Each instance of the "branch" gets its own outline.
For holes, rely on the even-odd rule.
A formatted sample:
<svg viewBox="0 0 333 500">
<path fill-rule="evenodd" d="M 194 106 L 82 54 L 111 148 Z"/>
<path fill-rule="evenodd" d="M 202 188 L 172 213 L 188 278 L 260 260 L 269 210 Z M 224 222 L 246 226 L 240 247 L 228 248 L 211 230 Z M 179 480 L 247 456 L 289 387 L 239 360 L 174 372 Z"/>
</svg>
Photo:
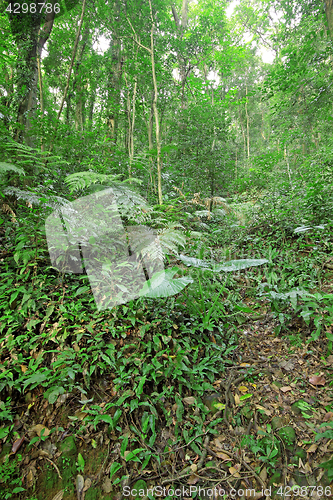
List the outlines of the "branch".
<svg viewBox="0 0 333 500">
<path fill-rule="evenodd" d="M 137 40 L 137 36 L 135 31 L 130 21 L 126 15 L 126 18 L 134 34 L 134 37 L 136 38 L 130 37 L 129 38 L 134 41 L 137 45 L 146 50 L 150 53 L 151 53 L 151 49 L 150 49 L 143 45 Z"/>
<path fill-rule="evenodd" d="M 172 11 L 176 26 L 178 29 L 180 26 L 180 24 L 178 16 L 174 5 L 172 3 L 171 7 Z"/>
</svg>

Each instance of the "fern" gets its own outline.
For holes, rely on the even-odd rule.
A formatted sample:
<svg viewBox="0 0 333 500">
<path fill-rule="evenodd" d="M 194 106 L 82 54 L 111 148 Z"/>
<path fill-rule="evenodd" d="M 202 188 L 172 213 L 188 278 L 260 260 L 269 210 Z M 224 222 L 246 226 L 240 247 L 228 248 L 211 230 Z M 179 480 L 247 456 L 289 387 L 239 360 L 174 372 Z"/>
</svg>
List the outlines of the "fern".
<svg viewBox="0 0 333 500">
<path fill-rule="evenodd" d="M 47 171 L 52 167 L 63 165 L 69 165 L 69 163 L 58 156 L 54 155 L 50 156 L 50 152 L 43 152 L 38 149 L 29 147 L 25 145 L 10 141 L 1 145 L 1 151 L 4 156 L 9 159 L 21 168 L 37 168 L 37 170 L 42 170 Z"/>
<path fill-rule="evenodd" d="M 122 174 L 114 175 L 100 174 L 95 172 L 89 171 L 84 171 L 71 174 L 66 177 L 65 182 L 68 186 L 70 188 L 71 192 L 87 188 L 94 184 L 102 184 L 114 187 L 115 186 L 119 186 L 123 184 L 127 184 L 130 182 L 135 182 L 140 184 L 142 182 L 140 180 L 135 178 L 127 179 L 124 181 L 120 180 Z"/>
<path fill-rule="evenodd" d="M 59 210 L 62 207 L 71 205 L 69 201 L 59 196 L 50 196 L 46 199 L 43 195 L 32 191 L 25 191 L 18 188 L 12 187 L 7 187 L 3 192 L 8 195 L 14 195 L 17 199 L 21 199 L 25 200 L 29 204 L 34 205 L 38 205 L 42 204 L 55 210 Z"/>
<path fill-rule="evenodd" d="M 133 190 L 128 184 L 131 182 L 142 183 L 139 179 L 132 178 L 124 181 L 120 181 L 121 175 L 109 175 L 96 173 L 96 172 L 87 171 L 85 172 L 79 172 L 66 177 L 65 182 L 71 190 L 71 192 L 91 187 L 96 188 L 93 190 L 100 190 L 108 187 L 112 187 L 119 211 L 122 216 L 140 223 L 145 222 L 145 217 L 143 214 L 147 213 L 151 210 L 145 199 Z"/>
<path fill-rule="evenodd" d="M 175 229 L 167 228 L 162 230 L 158 232 L 159 239 L 162 247 L 166 254 L 168 250 L 177 254 L 179 247 L 185 248 L 186 239 L 185 235 Z"/>
<path fill-rule="evenodd" d="M 3 173 L 10 171 L 14 172 L 20 175 L 25 175 L 25 173 L 23 169 L 15 166 L 15 165 L 7 163 L 1 162 L 0 163 L 0 175 Z"/>
</svg>

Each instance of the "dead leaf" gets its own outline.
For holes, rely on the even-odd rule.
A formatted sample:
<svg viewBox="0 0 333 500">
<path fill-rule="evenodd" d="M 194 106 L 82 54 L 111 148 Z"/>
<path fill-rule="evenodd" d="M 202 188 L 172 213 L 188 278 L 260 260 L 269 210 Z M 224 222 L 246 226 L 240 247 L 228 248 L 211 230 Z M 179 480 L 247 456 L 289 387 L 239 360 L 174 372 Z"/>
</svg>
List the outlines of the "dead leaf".
<svg viewBox="0 0 333 500">
<path fill-rule="evenodd" d="M 240 392 L 245 393 L 249 390 L 248 389 L 246 386 L 239 386 L 238 389 Z"/>
<path fill-rule="evenodd" d="M 183 397 L 183 402 L 186 404 L 190 405 L 194 405 L 196 402 L 196 398 L 192 397 L 185 397 L 184 399 Z"/>
<path fill-rule="evenodd" d="M 224 453 L 222 452 L 218 452 L 217 451 L 216 456 L 219 458 L 224 461 L 230 460 L 230 457 Z"/>
<path fill-rule="evenodd" d="M 194 485 L 199 481 L 199 477 L 195 474 L 191 474 L 191 475 L 188 480 L 187 483 L 190 485 Z"/>
<path fill-rule="evenodd" d="M 90 478 L 86 478 L 85 481 L 83 490 L 84 492 L 86 491 L 91 487 L 92 481 Z"/>
<path fill-rule="evenodd" d="M 47 436 L 50 434 L 50 430 L 43 425 L 42 424 L 38 424 L 30 428 L 30 432 L 36 433 L 38 437 L 40 437 L 42 436 L 42 432 L 44 429 L 43 436 Z"/>
<path fill-rule="evenodd" d="M 223 447 L 222 441 L 226 440 L 224 436 L 218 436 L 220 437 L 216 437 L 213 441 L 213 444 L 216 448 L 224 450 L 224 445 Z"/>
<path fill-rule="evenodd" d="M 28 367 L 27 366 L 22 364 L 21 366 L 20 364 L 20 367 L 22 371 L 23 374 L 27 371 Z"/>
<path fill-rule="evenodd" d="M 285 360 L 280 363 L 279 364 L 280 367 L 287 371 L 292 371 L 294 368 L 294 364 L 292 360 L 288 360 L 288 361 Z"/>
<path fill-rule="evenodd" d="M 267 470 L 265 466 L 261 471 L 259 475 L 259 477 L 263 480 L 261 481 L 266 482 L 267 476 Z"/>
<path fill-rule="evenodd" d="M 234 395 L 235 405 L 239 406 L 240 402 L 240 397 L 236 394 Z"/>
<path fill-rule="evenodd" d="M 238 471 L 235 467 L 230 467 L 229 470 L 230 474 L 234 477 L 240 478 L 241 476 Z"/>
<path fill-rule="evenodd" d="M 323 420 L 326 422 L 330 421 L 331 419 L 332 421 L 333 413 L 333 412 L 329 411 L 331 412 L 326 413 L 324 416 Z"/>
<path fill-rule="evenodd" d="M 305 474 L 311 474 L 312 472 L 311 466 L 310 466 L 309 462 L 307 462 L 304 467 L 304 470 Z"/>
<path fill-rule="evenodd" d="M 280 390 L 284 393 L 285 393 L 292 390 L 292 387 L 288 386 L 283 386 L 285 387 L 281 387 Z"/>
<path fill-rule="evenodd" d="M 14 454 L 20 449 L 22 445 L 25 440 L 25 436 L 22 437 L 16 440 L 13 444 L 12 449 L 12 453 L 14 453 Z"/>
<path fill-rule="evenodd" d="M 76 478 L 76 485 L 77 493 L 80 495 L 84 487 L 84 479 L 82 475 L 78 474 Z"/>
<path fill-rule="evenodd" d="M 318 445 L 317 447 L 317 444 L 313 444 L 306 450 L 308 454 L 309 453 L 314 453 L 317 449 Z"/>
<path fill-rule="evenodd" d="M 272 415 L 272 412 L 266 408 L 260 405 L 256 405 L 256 408 L 261 410 L 265 412 L 265 415 L 270 416 Z"/>
<path fill-rule="evenodd" d="M 191 464 L 190 468 L 193 473 L 197 472 L 198 467 L 197 464 Z"/>
<path fill-rule="evenodd" d="M 112 489 L 112 487 L 111 480 L 108 478 L 106 478 L 102 485 L 102 488 L 103 492 L 108 493 L 110 493 Z"/>
<path fill-rule="evenodd" d="M 60 490 L 53 498 L 52 500 L 62 500 L 64 493 L 65 490 Z"/>
<path fill-rule="evenodd" d="M 81 409 L 79 409 L 75 411 L 75 415 L 78 419 L 79 420 L 81 421 L 89 414 L 85 412 L 80 410 Z"/>
<path fill-rule="evenodd" d="M 26 480 L 27 488 L 31 488 L 34 485 L 36 472 L 37 472 L 35 467 L 32 467 L 28 472 L 27 477 L 26 475 Z"/>
<path fill-rule="evenodd" d="M 324 386 L 326 382 L 326 381 L 323 375 L 320 376 L 315 375 L 309 378 L 309 383 L 315 386 L 322 385 L 320 386 Z"/>
</svg>

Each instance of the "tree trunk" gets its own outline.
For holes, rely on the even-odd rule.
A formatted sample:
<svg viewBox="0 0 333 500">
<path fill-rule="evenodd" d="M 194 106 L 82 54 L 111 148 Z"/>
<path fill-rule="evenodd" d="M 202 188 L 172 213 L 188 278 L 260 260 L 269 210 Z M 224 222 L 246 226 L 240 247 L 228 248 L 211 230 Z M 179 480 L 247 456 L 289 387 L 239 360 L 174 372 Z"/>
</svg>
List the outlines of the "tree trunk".
<svg viewBox="0 0 333 500">
<path fill-rule="evenodd" d="M 244 161 L 246 158 L 246 138 L 244 129 L 241 117 L 240 109 L 238 106 L 239 119 L 241 127 L 243 139 L 244 149 Z"/>
<path fill-rule="evenodd" d="M 326 14 L 327 22 L 331 40 L 333 40 L 333 0 L 325 0 L 324 3 L 325 10 Z"/>
<path fill-rule="evenodd" d="M 87 22 L 84 33 L 82 37 L 82 44 L 79 56 L 75 65 L 75 70 L 73 86 L 73 90 L 76 94 L 75 120 L 75 130 L 83 132 L 84 124 L 84 107 L 85 109 L 84 100 L 84 87 L 82 84 L 82 75 L 80 75 L 80 69 L 82 62 L 84 52 L 87 45 L 88 40 L 90 31 L 89 29 L 89 25 Z"/>
<path fill-rule="evenodd" d="M 131 102 L 130 95 L 128 89 L 127 100 L 127 106 L 128 122 L 129 128 L 128 143 L 129 163 L 129 167 L 128 169 L 129 173 L 129 177 L 131 177 L 132 172 L 131 172 L 134 155 L 134 135 L 135 113 L 136 96 L 137 88 L 137 82 L 135 78 L 132 100 L 132 107 Z"/>
<path fill-rule="evenodd" d="M 18 49 L 18 55 L 16 69 L 16 76 L 17 94 L 19 98 L 18 113 L 17 117 L 18 127 L 15 132 L 15 140 L 25 143 L 30 146 L 34 146 L 34 139 L 31 135 L 31 120 L 35 117 L 37 98 L 38 72 L 38 65 L 37 61 L 41 59 L 41 54 L 44 46 L 51 33 L 54 21 L 55 13 L 53 12 L 45 15 L 25 14 L 22 13 L 18 14 L 10 13 L 9 18 L 13 37 Z M 44 21 L 43 28 L 40 27 Z"/>
<path fill-rule="evenodd" d="M 155 72 L 154 49 L 154 42 L 153 38 L 154 30 L 154 25 L 152 11 L 151 0 L 149 0 L 150 7 L 151 13 L 152 26 L 151 31 L 151 59 L 153 79 L 154 89 L 154 95 L 153 106 L 155 121 L 156 147 L 157 145 L 157 168 L 158 188 L 158 192 L 159 204 L 162 205 L 163 201 L 162 193 L 161 178 L 161 171 L 162 167 L 161 152 L 160 131 L 160 127 L 158 111 L 157 104 L 158 95 L 156 74 Z"/>
<path fill-rule="evenodd" d="M 153 107 L 154 91 L 152 95 L 151 105 L 149 113 L 148 124 L 148 135 L 149 151 L 153 150 L 154 145 L 153 144 L 153 127 L 154 111 Z M 156 185 L 154 171 L 154 163 L 152 155 L 149 156 L 150 162 L 150 180 L 153 187 L 154 192 L 156 195 Z"/>
<path fill-rule="evenodd" d="M 247 155 L 248 161 L 250 158 L 250 145 L 249 128 L 249 118 L 247 104 L 247 94 L 248 96 L 247 89 L 247 83 L 246 85 L 246 97 L 245 110 L 246 114 L 247 132 Z"/>
<path fill-rule="evenodd" d="M 85 11 L 86 1 L 87 0 L 83 0 L 81 15 L 77 31 L 75 43 L 73 49 L 71 61 L 67 79 L 67 81 L 64 93 L 58 113 L 57 117 L 57 121 L 54 130 L 54 134 L 53 139 L 50 146 L 50 152 L 53 152 L 54 143 L 60 118 L 62 111 L 67 95 L 74 62 L 76 56 L 78 44 L 82 26 Z"/>
</svg>

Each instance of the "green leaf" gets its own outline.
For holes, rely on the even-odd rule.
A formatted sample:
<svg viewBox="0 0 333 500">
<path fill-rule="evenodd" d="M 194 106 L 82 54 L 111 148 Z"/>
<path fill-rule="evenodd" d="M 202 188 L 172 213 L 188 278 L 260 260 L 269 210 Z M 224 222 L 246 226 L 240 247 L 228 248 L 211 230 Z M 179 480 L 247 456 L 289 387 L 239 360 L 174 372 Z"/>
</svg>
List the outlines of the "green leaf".
<svg viewBox="0 0 333 500">
<path fill-rule="evenodd" d="M 216 265 L 213 270 L 217 272 L 222 271 L 226 272 L 237 271 L 242 270 L 251 267 L 259 266 L 265 264 L 269 262 L 267 259 L 239 259 L 241 260 L 236 260 L 230 261 L 226 263 L 223 265 Z"/>
<path fill-rule="evenodd" d="M 82 468 L 80 469 L 84 469 L 85 463 L 85 461 L 82 455 L 80 454 L 82 453 L 78 453 L 78 465 Z"/>
<path fill-rule="evenodd" d="M 52 314 L 54 310 L 55 306 L 56 305 L 52 304 L 48 306 L 45 313 L 44 320 L 50 317 Z"/>
<path fill-rule="evenodd" d="M 124 438 L 122 442 L 121 447 L 120 453 L 121 451 L 121 456 L 124 457 L 125 452 L 127 448 L 128 442 L 128 436 L 124 437 Z"/>
<path fill-rule="evenodd" d="M 122 465 L 121 464 L 117 462 L 113 462 L 110 468 L 110 480 L 116 472 L 120 469 L 121 469 Z"/>
<path fill-rule="evenodd" d="M 210 269 L 211 271 L 218 272 L 222 271 L 226 272 L 237 271 L 251 267 L 258 266 L 268 263 L 268 259 L 245 259 L 235 260 L 229 261 L 223 264 L 213 263 L 207 262 L 202 260 L 193 258 L 180 254 L 179 257 L 187 266 Z"/>
<path fill-rule="evenodd" d="M 240 401 L 242 401 L 252 397 L 254 395 L 252 394 L 245 394 L 239 397 Z"/>
<path fill-rule="evenodd" d="M 132 461 L 139 462 L 141 461 L 140 458 L 139 458 L 135 456 L 146 449 L 143 448 L 139 448 L 135 450 L 130 452 L 130 453 L 126 455 L 125 460 L 127 462 L 131 460 Z"/>
<path fill-rule="evenodd" d="M 91 289 L 89 288 L 91 287 L 85 286 L 81 286 L 83 287 L 79 287 L 74 295 L 74 297 L 75 297 Z"/>
<path fill-rule="evenodd" d="M 147 377 L 146 376 L 142 376 L 144 377 L 141 377 L 140 381 L 136 390 L 136 394 L 137 396 L 141 395 L 143 391 L 143 387 Z"/>
<path fill-rule="evenodd" d="M 1 162 L 0 163 L 0 174 L 7 171 L 11 171 L 19 174 L 20 175 L 25 175 L 25 174 L 24 170 L 12 164 Z"/>
<path fill-rule="evenodd" d="M 182 277 L 184 278 L 173 279 L 174 274 L 177 272 L 178 268 L 174 268 L 170 269 L 167 269 L 158 273 L 155 273 L 151 279 L 146 282 L 140 292 L 140 296 L 144 296 L 150 298 L 169 297 L 178 293 L 184 289 L 187 285 L 193 282 L 192 278 Z"/>
</svg>

